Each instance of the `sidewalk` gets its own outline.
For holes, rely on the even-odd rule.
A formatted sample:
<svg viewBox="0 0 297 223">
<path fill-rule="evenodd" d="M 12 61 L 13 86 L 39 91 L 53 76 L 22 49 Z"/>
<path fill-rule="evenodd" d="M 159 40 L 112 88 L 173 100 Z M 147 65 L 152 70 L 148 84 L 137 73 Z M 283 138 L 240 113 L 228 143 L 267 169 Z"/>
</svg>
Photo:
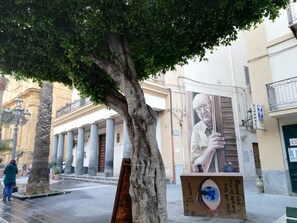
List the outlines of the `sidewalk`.
<svg viewBox="0 0 297 223">
<path fill-rule="evenodd" d="M 173 185 L 168 185 L 168 197 L 167 195 L 169 217 L 172 223 L 191 223 L 198 222 L 221 223 L 242 223 L 246 222 L 251 223 L 285 223 L 286 221 L 285 214 L 287 206 L 296 207 L 297 205 L 297 197 L 294 197 L 279 195 L 262 194 L 258 193 L 255 182 L 255 179 L 245 179 L 244 182 L 245 199 L 247 216 L 247 220 L 233 219 L 212 218 L 192 217 L 188 217 L 183 215 L 183 207 L 182 194 L 180 194 L 181 188 L 177 186 Z"/>
<path fill-rule="evenodd" d="M 94 183 L 79 182 L 63 180 L 50 180 L 51 188 L 55 189 L 72 191 L 71 193 L 52 197 L 42 198 L 37 198 L 23 201 L 15 200 L 7 204 L 0 204 L 0 222 L 6 222 L 15 223 L 22 222 L 39 223 L 43 222 L 50 223 L 68 222 L 83 223 L 103 223 L 110 222 L 116 190 L 116 186 L 112 185 L 102 185 Z M 247 179 L 245 182 L 245 194 L 247 217 L 246 221 L 238 219 L 230 219 L 210 218 L 192 217 L 184 216 L 183 211 L 183 205 L 181 185 L 168 185 L 167 190 L 168 214 L 170 223 L 190 223 L 199 222 L 222 223 L 232 222 L 235 223 L 282 223 L 287 221 L 284 217 L 286 206 L 297 206 L 297 197 L 282 196 L 278 195 L 261 194 L 257 193 L 254 179 Z M 28 177 L 21 177 L 17 179 L 17 184 L 20 189 L 25 188 Z"/>
</svg>

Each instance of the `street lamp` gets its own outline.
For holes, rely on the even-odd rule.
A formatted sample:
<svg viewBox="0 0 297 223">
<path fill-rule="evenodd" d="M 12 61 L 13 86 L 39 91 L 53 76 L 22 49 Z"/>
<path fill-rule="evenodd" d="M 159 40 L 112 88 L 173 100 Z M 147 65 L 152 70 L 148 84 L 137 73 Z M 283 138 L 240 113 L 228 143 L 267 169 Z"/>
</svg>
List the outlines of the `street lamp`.
<svg viewBox="0 0 297 223">
<path fill-rule="evenodd" d="M 12 159 L 15 159 L 16 152 L 17 138 L 18 130 L 18 126 L 21 125 L 21 126 L 25 125 L 28 120 L 30 115 L 31 115 L 29 111 L 24 109 L 22 106 L 23 99 L 19 98 L 16 98 L 16 108 L 15 106 L 12 110 L 9 108 L 4 110 L 2 114 L 2 123 L 6 124 L 7 125 L 14 125 L 13 145 L 12 148 Z"/>
</svg>

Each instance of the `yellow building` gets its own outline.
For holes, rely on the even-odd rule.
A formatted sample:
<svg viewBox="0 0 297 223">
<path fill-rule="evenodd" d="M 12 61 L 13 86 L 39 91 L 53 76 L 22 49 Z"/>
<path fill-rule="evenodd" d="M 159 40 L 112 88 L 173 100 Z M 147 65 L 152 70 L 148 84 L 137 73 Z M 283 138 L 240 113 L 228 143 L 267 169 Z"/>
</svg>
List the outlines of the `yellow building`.
<svg viewBox="0 0 297 223">
<path fill-rule="evenodd" d="M 77 175 L 88 174 L 94 176 L 101 173 L 107 176 L 119 176 L 121 161 L 123 157 L 127 158 L 131 156 L 131 152 L 125 124 L 121 116 L 114 111 L 107 108 L 103 105 L 94 106 L 88 99 L 80 98 L 75 90 L 73 93 L 73 99 L 71 104 L 67 104 L 58 110 L 52 123 L 53 129 L 53 139 L 51 155 L 51 161 L 61 165 L 64 160 L 66 163 L 65 174 L 75 173 Z M 172 135 L 172 131 L 174 123 L 172 112 L 172 103 L 174 95 L 164 84 L 164 76 L 145 81 L 141 84 L 144 92 L 147 103 L 156 111 L 158 116 L 157 131 L 157 137 L 159 148 L 163 156 L 166 169 L 166 174 L 168 179 L 175 182 L 174 169 L 174 156 L 173 143 L 176 143 Z"/>
<path fill-rule="evenodd" d="M 18 163 L 19 169 L 23 163 L 27 163 L 29 167 L 32 162 L 32 152 L 34 148 L 35 140 L 38 111 L 40 100 L 40 88 L 38 84 L 33 82 L 29 80 L 16 80 L 12 78 L 9 78 L 6 89 L 4 93 L 2 105 L 3 109 L 13 109 L 16 105 L 16 98 L 20 98 L 24 101 L 20 104 L 24 109 L 28 109 L 31 114 L 26 124 L 18 126 L 17 137 L 16 151 L 23 152 L 23 155 L 19 158 Z M 71 100 L 71 90 L 67 88 L 60 84 L 54 84 L 53 95 L 53 114 L 55 114 L 56 110 L 63 105 Z M 10 125 L 2 125 L 2 140 L 13 140 L 14 128 L 14 124 Z M 11 159 L 11 151 L 0 154 L 0 156 L 3 160 L 3 163 L 7 164 Z"/>
<path fill-rule="evenodd" d="M 282 10 L 280 16 L 273 22 L 266 20 L 254 30 L 247 32 L 247 41 L 248 61 L 251 78 L 251 86 L 254 104 L 258 105 L 261 111 L 255 111 L 257 116 L 254 121 L 262 126 L 257 130 L 257 134 L 259 146 L 261 171 L 264 183 L 264 189 L 265 193 L 292 195 L 296 195 L 297 191 L 297 89 L 297 72 L 296 68 L 297 48 L 297 41 L 288 26 L 297 28 L 297 3 L 292 3 L 286 10 Z M 259 116 L 263 123 L 259 123 Z"/>
</svg>

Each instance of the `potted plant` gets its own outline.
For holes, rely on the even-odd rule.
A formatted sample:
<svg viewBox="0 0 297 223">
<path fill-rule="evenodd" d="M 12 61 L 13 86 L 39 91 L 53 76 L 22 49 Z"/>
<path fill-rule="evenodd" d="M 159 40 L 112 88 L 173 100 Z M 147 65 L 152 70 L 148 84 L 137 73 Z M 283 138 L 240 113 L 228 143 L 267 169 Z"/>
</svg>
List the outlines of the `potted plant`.
<svg viewBox="0 0 297 223">
<path fill-rule="evenodd" d="M 49 168 L 50 168 L 49 172 L 50 176 L 50 179 L 54 179 L 54 170 L 56 166 L 56 163 L 55 162 L 51 162 L 50 164 L 49 162 Z"/>
<path fill-rule="evenodd" d="M 62 171 L 61 167 L 57 166 L 55 166 L 54 169 L 54 179 L 56 180 L 60 179 L 60 175 L 62 172 Z"/>
</svg>

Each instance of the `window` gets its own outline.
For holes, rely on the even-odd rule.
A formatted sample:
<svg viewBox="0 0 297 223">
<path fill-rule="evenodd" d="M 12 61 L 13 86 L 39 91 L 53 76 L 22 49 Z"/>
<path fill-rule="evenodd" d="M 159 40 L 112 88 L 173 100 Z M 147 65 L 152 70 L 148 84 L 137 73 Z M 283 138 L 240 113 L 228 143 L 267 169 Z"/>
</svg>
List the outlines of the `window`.
<svg viewBox="0 0 297 223">
<path fill-rule="evenodd" d="M 116 143 L 119 144 L 120 142 L 120 133 L 117 133 L 116 138 Z"/>
<path fill-rule="evenodd" d="M 246 85 L 250 85 L 250 79 L 249 72 L 249 68 L 246 66 L 244 66 L 245 79 Z"/>
</svg>

